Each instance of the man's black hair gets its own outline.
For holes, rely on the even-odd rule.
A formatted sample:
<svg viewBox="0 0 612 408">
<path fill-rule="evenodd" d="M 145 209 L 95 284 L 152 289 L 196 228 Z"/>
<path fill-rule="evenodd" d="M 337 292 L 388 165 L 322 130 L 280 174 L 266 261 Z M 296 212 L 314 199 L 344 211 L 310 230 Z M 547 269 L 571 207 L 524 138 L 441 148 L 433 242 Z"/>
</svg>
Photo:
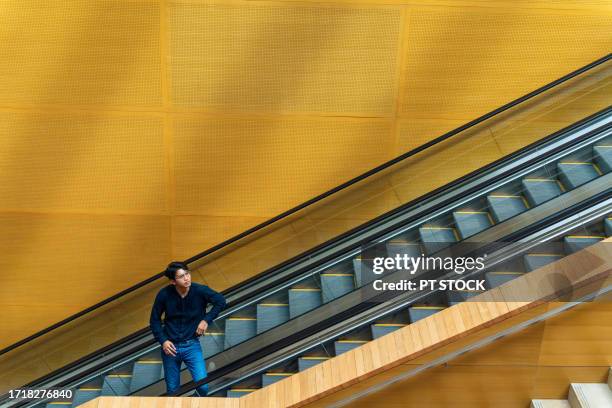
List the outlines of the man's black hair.
<svg viewBox="0 0 612 408">
<path fill-rule="evenodd" d="M 167 278 L 171 280 L 175 280 L 175 276 L 177 271 L 180 269 L 187 271 L 189 270 L 188 266 L 184 263 L 176 261 L 174 261 L 169 264 L 164 272 L 164 274 Z"/>
</svg>

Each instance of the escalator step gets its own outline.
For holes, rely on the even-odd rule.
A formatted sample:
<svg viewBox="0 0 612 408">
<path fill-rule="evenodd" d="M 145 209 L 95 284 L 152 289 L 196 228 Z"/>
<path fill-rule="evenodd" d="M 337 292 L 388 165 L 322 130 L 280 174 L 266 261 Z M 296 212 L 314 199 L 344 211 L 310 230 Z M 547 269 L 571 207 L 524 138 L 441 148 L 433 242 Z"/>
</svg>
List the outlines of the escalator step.
<svg viewBox="0 0 612 408">
<path fill-rule="evenodd" d="M 397 324 L 390 323 L 388 324 L 371 324 L 371 330 L 373 339 L 376 339 L 390 333 L 400 329 L 406 326 L 406 324 L 401 324 L 397 323 Z"/>
<path fill-rule="evenodd" d="M 532 178 L 522 179 L 522 183 L 525 194 L 531 206 L 537 206 L 545 202 L 557 197 L 563 193 L 562 187 L 556 179 Z"/>
<path fill-rule="evenodd" d="M 303 371 L 329 359 L 329 357 L 307 356 L 302 357 L 298 358 L 298 367 L 299 371 Z"/>
<path fill-rule="evenodd" d="M 525 274 L 524 272 L 489 272 L 485 274 L 485 278 L 487 283 L 490 288 L 494 288 L 498 286 L 502 285 L 516 278 Z"/>
<path fill-rule="evenodd" d="M 257 319 L 249 317 L 231 317 L 226 320 L 225 337 L 225 350 L 251 338 L 257 334 Z"/>
<path fill-rule="evenodd" d="M 419 228 L 419 235 L 428 253 L 433 253 L 445 248 L 459 241 L 459 237 L 456 230 L 454 228 L 448 227 L 427 226 Z"/>
<path fill-rule="evenodd" d="M 144 360 L 136 361 L 133 368 L 132 379 L 130 386 L 130 394 L 163 378 L 163 370 L 162 359 L 159 360 Z"/>
<path fill-rule="evenodd" d="M 322 304 L 322 298 L 321 289 L 315 288 L 291 288 L 288 295 L 289 301 L 289 315 L 291 319 L 316 308 Z"/>
<path fill-rule="evenodd" d="M 229 389 L 227 392 L 227 397 L 230 398 L 239 398 L 252 392 L 256 391 L 258 389 Z"/>
<path fill-rule="evenodd" d="M 72 407 L 76 407 L 95 398 L 101 395 L 101 388 L 83 388 L 75 390 L 74 397 L 72 403 Z"/>
<path fill-rule="evenodd" d="M 462 238 L 465 239 L 491 227 L 494 223 L 489 213 L 481 211 L 457 211 L 452 213 L 457 228 Z"/>
<path fill-rule="evenodd" d="M 387 253 L 389 257 L 395 258 L 399 254 L 402 258 L 404 254 L 411 258 L 416 258 L 420 257 L 424 253 L 421 247 L 418 243 L 410 242 L 394 241 L 392 240 L 386 244 Z"/>
<path fill-rule="evenodd" d="M 132 375 L 126 374 L 114 374 L 105 376 L 101 392 L 101 396 L 124 396 L 129 395 L 130 391 L 130 386 L 132 378 Z"/>
<path fill-rule="evenodd" d="M 484 292 L 475 290 L 473 291 L 467 290 L 451 290 L 447 292 L 448 302 L 450 306 L 463 302 L 470 298 L 478 295 Z"/>
<path fill-rule="evenodd" d="M 528 210 L 527 202 L 525 198 L 519 195 L 488 195 L 487 200 L 488 204 L 494 219 L 498 223 L 513 217 Z"/>
<path fill-rule="evenodd" d="M 361 346 L 369 341 L 363 340 L 338 340 L 334 342 L 334 348 L 336 356 Z"/>
<path fill-rule="evenodd" d="M 422 319 L 430 316 L 446 308 L 445 306 L 413 306 L 409 308 L 409 314 L 411 322 L 415 322 Z"/>
<path fill-rule="evenodd" d="M 269 385 L 284 379 L 296 373 L 266 373 L 262 375 L 262 387 L 265 387 Z"/>
<path fill-rule="evenodd" d="M 289 304 L 279 303 L 263 303 L 261 304 L 257 304 L 257 335 L 279 325 L 284 323 L 289 320 Z"/>
<path fill-rule="evenodd" d="M 200 342 L 203 352 L 204 357 L 207 358 L 223 351 L 225 342 L 224 337 L 225 337 L 224 333 L 218 332 L 206 332 L 205 335 L 200 337 Z"/>
<path fill-rule="evenodd" d="M 564 257 L 564 255 L 558 254 L 528 254 L 523 257 L 525 265 L 527 271 L 533 271 L 544 266 L 549 264 L 555 262 Z"/>
<path fill-rule="evenodd" d="M 599 236 L 593 235 L 589 236 L 585 235 L 584 236 L 576 235 L 569 236 L 563 238 L 564 244 L 564 248 L 568 254 L 572 253 L 577 252 L 606 238 L 604 236 Z"/>
<path fill-rule="evenodd" d="M 602 174 L 599 170 L 593 163 L 587 162 L 562 162 L 557 164 L 560 179 L 564 185 L 572 189 L 584 184 L 600 176 Z"/>
<path fill-rule="evenodd" d="M 321 278 L 322 294 L 323 303 L 325 303 L 351 292 L 355 289 L 355 284 L 354 275 L 349 273 L 325 273 L 320 275 Z"/>
<path fill-rule="evenodd" d="M 355 275 L 355 279 L 357 287 L 361 287 L 372 282 L 376 279 L 381 278 L 372 272 L 372 262 L 363 261 L 361 257 L 357 258 L 353 259 L 353 267 Z"/>
<path fill-rule="evenodd" d="M 596 163 L 602 172 L 608 173 L 612 171 L 612 144 L 601 145 L 594 146 L 593 150 Z"/>
</svg>

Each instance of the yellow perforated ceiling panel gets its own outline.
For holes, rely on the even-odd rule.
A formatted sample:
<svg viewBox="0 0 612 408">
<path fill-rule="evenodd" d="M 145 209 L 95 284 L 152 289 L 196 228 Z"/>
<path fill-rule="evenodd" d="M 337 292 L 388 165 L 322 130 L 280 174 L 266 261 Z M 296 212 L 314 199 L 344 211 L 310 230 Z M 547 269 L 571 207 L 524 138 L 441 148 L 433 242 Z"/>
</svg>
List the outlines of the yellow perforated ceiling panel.
<svg viewBox="0 0 612 408">
<path fill-rule="evenodd" d="M 0 287 L 0 320 L 2 327 L 2 344 L 6 345 L 76 312 L 144 279 L 161 270 L 161 266 L 170 261 L 170 216 L 140 216 L 67 214 L 0 213 L 0 224 L 3 230 L 0 236 L 2 283 Z M 45 316 L 39 315 L 41 307 L 45 308 Z"/>
<path fill-rule="evenodd" d="M 611 30 L 612 15 L 574 15 L 570 13 L 510 10 L 502 12 L 490 9 L 473 7 L 459 8 L 440 8 L 414 8 L 409 15 L 401 105 L 401 114 L 406 117 L 430 117 L 472 119 L 557 78 L 608 53 L 612 44 Z"/>
<path fill-rule="evenodd" d="M 212 247 L 222 241 L 238 234 L 254 226 L 267 220 L 267 218 L 261 217 L 223 217 L 201 216 L 177 216 L 173 218 L 173 252 L 174 256 L 180 259 L 186 259 L 201 251 L 205 248 Z"/>
<path fill-rule="evenodd" d="M 273 216 L 353 176 L 369 169 L 393 155 L 391 139 L 391 121 L 384 120 L 318 119 L 240 119 L 216 119 L 176 118 L 173 127 L 174 134 L 176 193 L 176 209 L 178 214 Z"/>
<path fill-rule="evenodd" d="M 159 117 L 140 115 L 109 115 L 36 113 L 10 112 L 0 112 L 0 210 L 82 210 L 151 211 L 160 212 L 167 209 L 167 175 L 163 139 L 163 120 Z"/>
<path fill-rule="evenodd" d="M 3 0 L 0 4 L 0 104 L 58 104 L 161 105 L 160 47 L 159 40 L 160 10 L 158 1 L 80 0 Z"/>
<path fill-rule="evenodd" d="M 400 25 L 400 13 L 399 9 L 355 8 L 321 8 L 297 6 L 287 7 L 252 6 L 245 4 L 238 6 L 174 3 L 169 8 L 172 101 L 176 106 L 199 107 L 220 111 L 254 111 L 389 114 L 392 108 Z"/>
</svg>

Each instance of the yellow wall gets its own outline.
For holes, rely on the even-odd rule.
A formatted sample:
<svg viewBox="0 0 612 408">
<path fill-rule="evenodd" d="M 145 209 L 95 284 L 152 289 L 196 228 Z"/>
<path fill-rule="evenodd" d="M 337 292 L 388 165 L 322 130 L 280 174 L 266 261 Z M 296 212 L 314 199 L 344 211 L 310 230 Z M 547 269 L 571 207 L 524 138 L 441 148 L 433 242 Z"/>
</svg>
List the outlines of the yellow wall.
<svg viewBox="0 0 612 408">
<path fill-rule="evenodd" d="M 160 270 L 171 259 L 188 257 L 427 140 L 610 52 L 612 5 L 606 1 L 519 1 L 451 0 L 299 2 L 167 0 L 0 0 L 0 269 L 3 281 L 0 291 L 0 347 L 11 343 Z"/>
</svg>

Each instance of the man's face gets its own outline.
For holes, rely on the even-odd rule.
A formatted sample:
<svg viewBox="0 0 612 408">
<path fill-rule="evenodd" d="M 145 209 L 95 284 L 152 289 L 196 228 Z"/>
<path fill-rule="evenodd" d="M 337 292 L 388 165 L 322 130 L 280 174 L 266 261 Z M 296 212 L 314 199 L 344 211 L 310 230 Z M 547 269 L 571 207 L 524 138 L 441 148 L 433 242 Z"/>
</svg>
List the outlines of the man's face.
<svg viewBox="0 0 612 408">
<path fill-rule="evenodd" d="M 191 276 L 190 272 L 183 269 L 180 269 L 176 272 L 174 282 L 172 283 L 178 287 L 187 288 L 191 285 Z"/>
</svg>

